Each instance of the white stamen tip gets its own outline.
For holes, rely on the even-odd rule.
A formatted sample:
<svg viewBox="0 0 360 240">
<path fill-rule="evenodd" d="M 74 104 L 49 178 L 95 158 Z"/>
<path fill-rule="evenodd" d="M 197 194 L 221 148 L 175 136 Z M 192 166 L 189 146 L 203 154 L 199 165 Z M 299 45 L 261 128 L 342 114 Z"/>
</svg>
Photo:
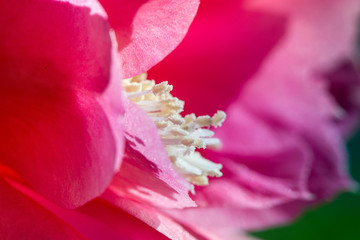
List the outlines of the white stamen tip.
<svg viewBox="0 0 360 240">
<path fill-rule="evenodd" d="M 218 111 L 212 118 L 212 126 L 216 127 L 220 126 L 221 127 L 223 122 L 225 121 L 226 117 L 226 116 L 225 112 L 221 111 Z"/>
</svg>

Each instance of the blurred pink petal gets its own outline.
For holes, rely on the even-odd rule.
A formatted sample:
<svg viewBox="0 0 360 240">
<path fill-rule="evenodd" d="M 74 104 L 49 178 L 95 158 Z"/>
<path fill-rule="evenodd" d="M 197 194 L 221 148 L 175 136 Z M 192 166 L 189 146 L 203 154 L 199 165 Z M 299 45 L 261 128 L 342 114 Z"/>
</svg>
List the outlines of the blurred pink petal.
<svg viewBox="0 0 360 240">
<path fill-rule="evenodd" d="M 260 228 L 271 225 L 275 222 L 280 222 L 284 223 L 290 221 L 293 217 L 303 206 L 296 203 L 296 201 L 271 208 L 258 209 L 250 208 L 239 209 L 232 206 L 224 206 L 218 207 L 214 206 L 207 208 L 202 208 L 186 209 L 182 211 L 175 211 L 167 212 L 171 217 L 178 220 L 185 226 L 196 231 L 197 232 L 211 239 L 242 239 L 243 235 L 241 235 L 240 229 L 245 230 L 259 229 Z"/>
<path fill-rule="evenodd" d="M 199 0 L 185 0 L 181 1 L 173 0 L 143 0 L 139 1 L 125 0 L 99 0 L 108 14 L 110 24 L 115 31 L 118 42 L 118 47 L 120 59 L 122 63 L 122 70 L 125 77 L 132 77 L 138 74 L 145 72 L 160 61 L 176 47 L 184 37 L 196 13 L 199 4 Z"/>
<path fill-rule="evenodd" d="M 356 21 L 360 7 L 358 1 L 295 1 L 240 1 L 232 0 L 224 2 L 203 1 L 198 14 L 183 43 L 162 62 L 149 71 L 149 76 L 160 81 L 168 80 L 174 87 L 175 95 L 185 99 L 187 112 L 199 114 L 210 114 L 219 109 L 224 109 L 228 117 L 222 128 L 216 129 L 216 136 L 222 140 L 223 148 L 219 151 L 204 151 L 206 157 L 222 164 L 224 177 L 210 181 L 210 186 L 196 189 L 195 201 L 199 207 L 166 212 L 200 234 L 210 228 L 215 235 L 224 236 L 239 229 L 258 229 L 289 221 L 306 206 L 331 197 L 338 192 L 353 187 L 346 168 L 346 156 L 343 145 L 342 130 L 339 126 L 339 117 L 347 118 L 349 111 L 345 107 L 345 116 L 339 113 L 342 98 L 330 89 L 334 84 L 334 75 L 328 76 L 345 59 L 350 59 L 355 46 Z M 354 68 L 350 79 L 342 88 L 355 94 L 360 81 Z M 357 99 L 351 98 L 351 114 L 357 114 Z"/>
<path fill-rule="evenodd" d="M 332 0 L 319 1 L 307 0 L 276 0 L 271 2 L 262 0 L 246 0 L 244 5 L 247 9 L 255 11 L 265 11 L 271 14 L 279 15 L 287 18 L 287 32 L 281 42 L 281 47 L 271 57 L 271 63 L 265 67 L 270 70 L 271 65 L 282 64 L 286 61 L 288 65 L 282 65 L 282 69 L 295 70 L 295 68 L 302 70 L 292 74 L 303 74 L 309 67 L 312 72 L 332 68 L 341 58 L 352 57 L 356 39 L 357 22 L 356 22 L 360 7 L 360 2 L 357 0 L 348 0 L 344 1 Z"/>
</svg>

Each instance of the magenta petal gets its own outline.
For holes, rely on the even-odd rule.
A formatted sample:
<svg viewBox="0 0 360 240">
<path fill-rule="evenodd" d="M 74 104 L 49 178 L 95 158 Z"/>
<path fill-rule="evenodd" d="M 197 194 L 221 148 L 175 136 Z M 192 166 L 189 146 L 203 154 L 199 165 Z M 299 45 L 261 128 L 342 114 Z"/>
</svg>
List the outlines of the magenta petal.
<svg viewBox="0 0 360 240">
<path fill-rule="evenodd" d="M 3 132 L 1 140 L 1 162 L 16 171 L 39 192 L 52 201 L 64 207 L 76 207 L 101 194 L 109 184 L 119 163 L 122 146 L 121 130 L 117 120 L 122 111 L 121 91 L 113 82 L 122 78 L 116 71 L 114 52 L 109 33 L 110 29 L 100 5 L 95 1 L 61 1 L 20 1 L 15 2 L 1 2 L 0 22 L 5 24 L 0 29 L 1 37 L 0 42 L 0 70 L 2 75 L 0 103 L 2 112 L 0 123 Z M 117 88 L 118 95 L 116 100 L 113 93 Z"/>
<path fill-rule="evenodd" d="M 149 76 L 157 81 L 168 81 L 174 85 L 174 95 L 185 101 L 185 109 L 186 113 L 205 114 L 212 114 L 219 110 L 224 110 L 238 95 L 246 83 L 256 73 L 264 59 L 279 41 L 284 34 L 286 27 L 285 19 L 281 16 L 269 13 L 244 9 L 241 1 L 235 0 L 220 1 L 212 0 L 202 1 L 197 15 L 182 43 L 171 54 L 149 71 Z"/>
<path fill-rule="evenodd" d="M 96 199 L 75 210 L 62 209 L 56 206 L 50 206 L 52 211 L 71 226 L 85 236 L 90 240 L 117 239 L 146 239 L 155 240 L 168 239 L 155 229 L 133 216 L 135 213 L 128 213 L 120 209 L 101 199 Z M 153 219 L 154 223 L 157 220 Z"/>
<path fill-rule="evenodd" d="M 167 216 L 168 215 L 162 213 L 158 208 L 154 208 L 137 202 L 130 199 L 121 197 L 116 192 L 108 191 L 102 198 L 106 200 L 115 206 L 120 208 L 143 221 L 144 222 L 171 239 L 179 239 L 194 240 L 196 239 L 201 240 L 205 239 L 200 235 L 196 234 L 189 229 L 185 228 L 171 217 Z"/>
<path fill-rule="evenodd" d="M 140 220 L 133 216 L 103 200 L 99 199 L 93 200 L 81 207 L 74 210 L 62 208 L 48 201 L 21 183 L 10 181 L 11 185 L 12 186 L 36 202 L 36 206 L 41 206 L 51 213 L 58 217 L 59 229 L 61 229 L 62 225 L 67 224 L 84 236 L 89 240 L 118 239 L 143 239 L 145 235 L 147 239 L 166 239 L 163 235 Z M 40 208 L 35 208 L 32 210 L 36 211 Z M 53 238 L 47 237 L 45 239 L 51 239 Z M 18 225 L 16 229 L 20 229 Z M 63 222 L 59 221 L 60 218 Z M 6 169 L 0 169 L 3 171 Z"/>
<path fill-rule="evenodd" d="M 80 239 L 86 239 L 72 228 L 54 215 L 52 213 L 24 195 L 11 186 L 1 178 L 0 181 L 0 196 L 1 194 L 0 203 L 1 206 L 0 213 L 1 239 L 49 239 L 60 240 L 67 239 L 71 240 Z"/>
<path fill-rule="evenodd" d="M 74 218 L 69 214 L 69 219 L 72 225 L 91 240 L 116 239 L 135 239 L 164 240 L 168 238 L 141 220 L 135 217 L 133 213 L 128 213 L 120 209 L 101 199 L 97 199 L 85 205 L 76 211 L 82 215 Z M 152 219 L 153 222 L 156 222 L 156 219 Z"/>
<path fill-rule="evenodd" d="M 7 115 L 1 118 L 0 122 L 3 129 L 1 148 L 2 157 L 1 162 L 15 170 L 39 192 L 57 204 L 67 207 L 76 207 L 102 193 L 110 182 L 115 171 L 115 164 L 117 148 L 109 122 L 100 105 L 86 92 L 76 96 L 71 93 L 62 92 L 30 93 L 26 91 L 19 94 L 11 93 L 2 93 L 0 106 Z"/>
<path fill-rule="evenodd" d="M 199 2 L 198 0 L 184 0 L 180 1 L 174 0 L 151 0 L 145 1 L 121 0 L 100 0 L 108 15 L 111 26 L 115 31 L 119 46 L 119 52 L 125 77 L 131 77 L 141 73 L 145 72 L 160 61 L 176 47 L 184 37 L 193 18 L 197 10 Z"/>
<path fill-rule="evenodd" d="M 126 101 L 125 108 L 125 116 L 123 121 L 125 134 L 127 140 L 124 159 L 120 170 L 115 177 L 109 188 L 121 196 L 164 208 L 179 208 L 191 206 L 195 206 L 194 202 L 189 198 L 187 183 L 180 175 L 176 173 L 165 151 L 162 143 L 158 134 L 157 129 L 152 121 L 143 110 L 130 101 Z"/>
<path fill-rule="evenodd" d="M 2 25 L 0 33 L 3 37 L 0 40 L 1 63 L 0 68 L 2 75 L 2 85 L 17 87 L 21 85 L 41 86 L 45 88 L 59 88 L 78 87 L 99 92 L 104 91 L 110 80 L 110 67 L 112 63 L 111 51 L 112 45 L 109 33 L 109 26 L 105 14 L 102 14 L 101 9 L 95 1 L 75 1 L 79 6 L 73 4 L 66 1 L 46 1 L 38 0 L 32 1 L 20 0 L 15 3 L 6 1 L 0 4 L 1 13 L 0 18 Z"/>
</svg>

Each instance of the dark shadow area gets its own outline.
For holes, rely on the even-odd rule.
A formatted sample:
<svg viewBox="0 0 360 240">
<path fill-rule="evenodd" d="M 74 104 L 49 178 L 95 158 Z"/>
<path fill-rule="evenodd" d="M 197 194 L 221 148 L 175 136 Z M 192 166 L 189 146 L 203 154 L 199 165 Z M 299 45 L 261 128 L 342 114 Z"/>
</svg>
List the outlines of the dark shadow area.
<svg viewBox="0 0 360 240">
<path fill-rule="evenodd" d="M 358 70 L 354 64 L 350 59 L 346 59 L 341 61 L 335 69 L 325 75 L 325 77 L 328 81 L 328 90 L 335 100 L 339 105 L 345 112 L 344 117 L 337 119 L 333 119 L 337 124 L 344 129 L 345 133 L 345 137 L 357 125 L 360 118 L 360 76 Z"/>
<path fill-rule="evenodd" d="M 130 134 L 126 132 L 125 133 L 126 139 L 128 139 L 127 143 L 132 147 L 136 147 L 137 144 L 141 144 L 141 145 L 145 146 L 145 143 L 138 137 Z"/>
</svg>

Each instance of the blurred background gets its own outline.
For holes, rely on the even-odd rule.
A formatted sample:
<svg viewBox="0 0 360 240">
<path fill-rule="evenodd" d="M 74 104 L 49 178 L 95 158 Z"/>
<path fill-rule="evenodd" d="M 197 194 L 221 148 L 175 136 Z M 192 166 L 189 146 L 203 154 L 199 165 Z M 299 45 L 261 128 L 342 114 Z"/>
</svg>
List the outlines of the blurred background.
<svg viewBox="0 0 360 240">
<path fill-rule="evenodd" d="M 252 235 L 265 240 L 322 240 L 356 240 L 360 239 L 360 184 L 359 189 L 355 192 L 345 192 L 340 194 L 332 201 L 320 205 L 303 213 L 300 218 L 288 225 L 264 231 L 251 233 Z M 354 180 L 360 183 L 360 128 L 358 128 L 357 132 L 346 144 L 349 156 L 349 170 Z M 357 50 L 358 59 L 360 59 L 360 32 L 358 35 L 358 46 Z"/>
<path fill-rule="evenodd" d="M 303 213 L 301 217 L 291 224 L 265 231 L 252 233 L 252 235 L 265 240 L 348 240 L 356 240 L 360 239 L 360 189 L 355 193 L 346 192 L 339 195 L 332 201 L 318 206 Z M 351 174 L 356 181 L 360 184 L 360 130 L 347 143 L 350 161 L 350 170 Z"/>
</svg>

